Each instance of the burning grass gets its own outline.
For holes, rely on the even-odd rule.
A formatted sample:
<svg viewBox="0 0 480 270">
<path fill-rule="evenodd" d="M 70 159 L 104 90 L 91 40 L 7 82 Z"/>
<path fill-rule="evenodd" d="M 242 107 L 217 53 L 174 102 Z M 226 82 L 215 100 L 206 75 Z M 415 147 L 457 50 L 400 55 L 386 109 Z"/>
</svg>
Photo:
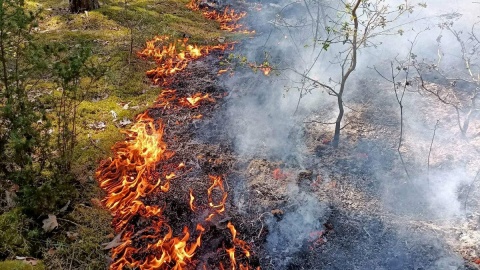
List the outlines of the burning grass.
<svg viewBox="0 0 480 270">
<path fill-rule="evenodd" d="M 156 121 L 145 113 L 138 116 L 135 126 L 124 132 L 126 139 L 113 146 L 114 157 L 103 161 L 97 171 L 97 178 L 107 195 L 104 201 L 106 207 L 111 211 L 114 218 L 114 226 L 116 233 L 121 236 L 121 242 L 112 249 L 113 262 L 109 269 L 124 269 L 125 267 L 145 269 L 188 269 L 194 265 L 192 258 L 201 246 L 202 236 L 207 233 L 216 234 L 211 228 L 213 221 L 217 215 L 223 215 L 228 194 L 224 189 L 222 176 L 208 175 L 212 185 L 206 190 L 209 205 L 194 205 L 195 197 L 192 190 L 189 191 L 189 205 L 193 215 L 199 210 L 207 217 L 195 225 L 191 224 L 185 225 L 180 233 L 174 234 L 180 224 L 175 224 L 174 228 L 167 222 L 175 213 L 168 213 L 172 206 L 158 206 L 158 201 L 153 199 L 154 205 L 146 198 L 170 192 L 171 181 L 179 181 L 187 169 L 184 163 L 175 164 L 171 159 L 175 153 L 167 150 L 167 144 L 163 141 L 164 126 L 160 121 Z M 224 251 L 229 254 L 231 269 L 250 269 L 247 262 L 250 255 L 250 248 L 246 242 L 238 238 L 234 225 L 230 223 L 227 226 L 231 233 L 232 237 Z M 194 232 L 190 232 L 192 227 L 196 227 Z M 241 258 L 242 262 L 237 262 L 237 258 Z M 223 268 L 221 261 L 218 267 Z M 162 169 L 158 172 L 157 165 Z M 173 199 L 167 201 L 173 204 Z M 167 168 L 175 168 L 173 171 Z M 207 250 L 212 247 L 206 246 Z"/>
<path fill-rule="evenodd" d="M 237 12 L 232 8 L 228 7 L 228 6 L 223 9 L 223 11 L 219 11 L 215 9 L 211 9 L 207 7 L 201 7 L 199 0 L 191 0 L 187 7 L 191 9 L 196 11 L 200 10 L 205 18 L 218 22 L 220 25 L 220 29 L 231 32 L 240 32 L 248 34 L 253 33 L 255 31 L 242 30 L 243 25 L 238 22 L 248 14 L 245 12 Z"/>
<path fill-rule="evenodd" d="M 170 38 L 167 36 L 156 36 L 154 39 L 146 42 L 146 48 L 142 51 L 138 53 L 139 57 L 146 59 L 153 59 L 156 63 L 157 67 L 146 72 L 147 77 L 151 78 L 155 84 L 165 86 L 171 83 L 175 74 L 185 69 L 188 63 L 201 57 L 208 55 L 210 51 L 217 50 L 223 51 L 229 47 L 233 50 L 233 44 L 222 44 L 214 46 L 210 46 L 206 45 L 202 46 L 188 44 L 188 39 L 186 38 L 169 43 Z"/>
<path fill-rule="evenodd" d="M 120 240 L 112 249 L 112 262 L 110 269 L 138 268 L 143 269 L 190 269 L 202 265 L 204 269 L 209 269 L 213 266 L 224 270 L 224 260 L 208 261 L 192 260 L 202 246 L 202 238 L 208 234 L 207 239 L 219 238 L 217 245 L 205 245 L 206 253 L 228 254 L 230 269 L 249 269 L 250 247 L 246 242 L 237 237 L 237 231 L 230 221 L 227 225 L 231 238 L 227 239 L 214 226 L 225 213 L 228 194 L 224 187 L 222 175 L 207 175 L 211 185 L 204 191 L 207 195 L 207 204 L 202 204 L 202 200 L 196 200 L 194 193 L 202 192 L 190 188 L 185 196 L 188 200 L 190 222 L 183 225 L 183 229 L 179 230 L 182 225 L 169 222 L 169 220 L 180 220 L 178 212 L 185 212 L 186 207 L 182 208 L 183 203 L 175 204 L 176 198 L 166 199 L 175 191 L 171 191 L 172 182 L 185 181 L 181 178 L 191 170 L 184 162 L 176 163 L 172 157 L 177 153 L 166 149 L 171 142 L 164 136 L 167 128 L 172 128 L 159 120 L 155 120 L 146 112 L 137 116 L 136 123 L 129 129 L 123 132 L 126 138 L 113 146 L 113 157 L 102 161 L 95 174 L 100 186 L 107 194 L 103 202 L 114 217 L 113 226 Z M 141 58 L 155 60 L 157 68 L 147 71 L 147 76 L 151 78 L 155 84 L 166 86 L 172 83 L 175 75 L 184 70 L 190 62 L 207 55 L 212 51 L 224 51 L 230 44 L 222 44 L 214 46 L 201 46 L 188 44 L 188 38 L 171 42 L 169 36 L 157 36 L 152 40 L 148 41 L 145 49 L 138 53 Z M 208 93 L 196 93 L 180 97 L 175 90 L 164 90 L 157 99 L 155 107 L 166 113 L 176 113 L 199 109 L 203 104 L 214 103 L 216 99 Z M 235 22 L 246 14 L 238 15 L 232 10 L 225 10 L 222 18 L 230 17 Z M 202 118 L 203 114 L 195 114 L 190 121 Z M 218 13 L 210 13 L 213 18 L 217 18 Z M 164 198 L 161 203 L 158 198 Z"/>
</svg>

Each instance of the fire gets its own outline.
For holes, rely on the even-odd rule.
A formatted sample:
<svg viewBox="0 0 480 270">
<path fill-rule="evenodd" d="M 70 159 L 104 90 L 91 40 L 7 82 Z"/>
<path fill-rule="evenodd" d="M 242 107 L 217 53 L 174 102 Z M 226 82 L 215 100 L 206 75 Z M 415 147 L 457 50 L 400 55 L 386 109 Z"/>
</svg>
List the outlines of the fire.
<svg viewBox="0 0 480 270">
<path fill-rule="evenodd" d="M 207 8 L 200 8 L 198 0 L 191 0 L 187 7 L 193 10 L 201 10 L 204 16 L 205 17 L 211 20 L 217 21 L 220 25 L 220 30 L 225 30 L 231 32 L 236 32 L 240 30 L 244 26 L 237 22 L 248 14 L 244 12 L 237 13 L 234 9 L 227 7 L 221 13 L 216 10 L 210 10 Z M 254 33 L 254 31 L 243 30 L 242 33 Z"/>
<path fill-rule="evenodd" d="M 208 94 L 196 93 L 192 96 L 188 97 L 184 97 L 178 98 L 175 90 L 163 90 L 159 96 L 156 101 L 155 108 L 171 109 L 175 109 L 179 106 L 190 108 L 195 108 L 199 107 L 200 103 L 205 102 L 215 102 L 215 98 L 212 97 Z M 201 113 L 200 115 L 194 116 L 193 119 L 198 119 L 202 117 Z"/>
<path fill-rule="evenodd" d="M 125 140 L 117 143 L 112 148 L 114 156 L 102 162 L 96 173 L 101 188 L 105 190 L 107 194 L 104 200 L 105 206 L 111 211 L 115 221 L 114 226 L 117 232 L 125 231 L 122 237 L 123 243 L 113 249 L 113 257 L 117 259 L 111 264 L 110 269 L 122 269 L 126 267 L 139 267 L 143 269 L 155 269 L 164 265 L 175 263 L 175 269 L 182 269 L 194 254 L 195 250 L 200 246 L 200 239 L 204 228 L 197 227 L 200 233 L 194 244 L 188 244 L 190 233 L 186 227 L 183 231 L 183 237 L 174 237 L 171 229 L 163 220 L 163 209 L 155 206 L 147 206 L 142 202 L 142 198 L 159 188 L 162 192 L 167 192 L 169 188 L 169 181 L 177 175 L 173 171 L 163 177 L 154 177 L 157 163 L 170 158 L 174 154 L 166 150 L 166 144 L 162 139 L 164 126 L 160 121 L 156 121 L 145 113 L 137 116 L 137 121 L 130 130 L 124 131 L 126 136 Z M 142 234 L 141 239 L 157 239 L 164 227 L 168 232 L 153 244 L 149 244 L 148 250 L 156 250 L 152 254 L 141 260 L 134 259 L 133 255 L 140 251 L 134 247 L 135 240 L 134 233 L 127 224 L 136 215 L 154 220 L 152 225 L 144 230 L 149 233 Z"/>
<path fill-rule="evenodd" d="M 197 93 L 192 96 L 193 97 L 181 98 L 179 101 L 179 103 L 183 106 L 187 107 L 194 108 L 198 107 L 201 101 L 204 101 L 215 102 L 215 99 L 209 96 L 209 94 L 205 94 Z"/>
<path fill-rule="evenodd" d="M 260 67 L 260 69 L 264 74 L 265 76 L 269 76 L 269 75 L 272 70 L 272 68 L 270 67 Z"/>
<path fill-rule="evenodd" d="M 195 196 L 194 198 L 192 189 L 190 189 L 189 192 L 190 199 L 189 204 L 192 211 L 195 212 L 196 208 L 193 203 L 194 203 Z"/>
<path fill-rule="evenodd" d="M 254 70 L 258 70 L 262 71 L 265 76 L 269 76 L 272 70 L 272 68 L 267 62 L 260 65 L 255 64 L 257 63 L 249 63 L 249 66 Z"/>
<path fill-rule="evenodd" d="M 168 159 L 172 154 L 166 150 L 166 144 L 162 141 L 163 131 L 163 124 L 158 121 L 156 122 L 145 113 L 137 116 L 137 123 L 130 130 L 124 131 L 126 137 L 124 141 L 116 143 L 113 147 L 114 157 L 103 161 L 96 173 L 97 178 L 100 183 L 100 187 L 106 191 L 107 195 L 104 200 L 105 205 L 112 213 L 113 217 L 121 217 L 122 221 L 116 229 L 121 230 L 123 225 L 137 212 L 144 206 L 140 199 L 154 190 L 159 186 L 166 186 L 168 179 L 164 182 L 159 178 L 154 181 L 152 176 L 154 172 L 156 163 L 164 159 Z M 158 128 L 154 127 L 157 123 Z"/>
<path fill-rule="evenodd" d="M 212 181 L 212 185 L 207 190 L 209 206 L 213 209 L 215 210 L 215 212 L 219 214 L 224 212 L 225 210 L 225 203 L 228 195 L 227 194 L 224 189 L 222 178 L 219 176 L 215 176 L 209 175 L 210 180 Z M 220 191 L 222 193 L 220 202 L 215 203 L 212 195 L 212 191 L 216 189 Z"/>
<path fill-rule="evenodd" d="M 176 94 L 176 90 L 172 90 L 168 89 L 167 90 L 163 90 L 157 98 L 155 105 L 156 108 L 171 109 L 173 108 L 177 99 Z"/>
<path fill-rule="evenodd" d="M 167 222 L 164 211 L 165 207 L 147 205 L 146 197 L 150 194 L 170 191 L 170 182 L 180 178 L 186 167 L 185 162 L 157 171 L 159 164 L 164 165 L 175 153 L 166 149 L 167 145 L 163 138 L 165 126 L 161 120 L 155 120 L 146 112 L 137 116 L 135 124 L 129 129 L 124 131 L 125 139 L 115 144 L 112 148 L 113 156 L 101 162 L 96 172 L 96 177 L 100 186 L 106 193 L 103 203 L 113 216 L 113 226 L 117 234 L 121 234 L 121 243 L 112 249 L 112 257 L 111 270 L 130 269 L 152 270 L 157 269 L 191 269 L 195 264 L 192 259 L 200 246 L 205 229 L 201 224 L 197 224 L 195 229 L 186 227 L 177 236 Z M 137 54 L 141 58 L 155 60 L 157 67 L 145 73 L 156 84 L 164 86 L 171 84 L 174 75 L 186 68 L 189 62 L 204 56 L 215 50 L 223 51 L 233 44 L 222 44 L 214 46 L 188 44 L 188 38 L 171 41 L 169 36 L 157 36 L 146 42 L 146 48 Z M 197 93 L 188 97 L 177 97 L 176 90 L 166 89 L 161 92 L 154 107 L 166 110 L 174 110 L 185 108 L 195 109 L 205 102 L 215 102 L 215 99 L 208 94 Z M 227 195 L 221 177 L 209 175 L 211 184 L 207 191 L 208 195 L 208 206 L 214 211 L 207 217 L 206 221 L 212 220 L 214 216 L 224 212 Z M 247 13 L 237 13 L 232 9 L 227 8 L 222 12 L 203 10 L 204 16 L 219 22 L 221 28 L 230 31 L 238 31 L 242 26 L 237 22 Z M 242 240 L 238 239 L 236 229 L 230 222 L 227 226 L 232 234 L 233 247 L 227 250 L 231 259 L 232 269 L 250 269 L 248 264 L 236 263 L 235 252 L 241 250 L 239 254 L 243 259 L 250 256 L 249 246 Z M 192 212 L 201 207 L 195 205 L 196 199 L 191 188 L 189 194 L 189 204 Z M 196 10 L 200 9 L 196 1 L 190 3 L 192 9 Z M 203 115 L 197 114 L 191 119 L 200 119 Z M 142 228 L 137 228 L 139 223 Z"/>
<path fill-rule="evenodd" d="M 181 39 L 168 43 L 171 39 L 166 36 L 156 36 L 151 40 L 146 42 L 146 48 L 138 53 L 138 56 L 144 59 L 151 59 L 155 61 L 157 65 L 157 67 L 146 72 L 147 77 L 151 78 L 155 84 L 159 84 L 164 86 L 170 83 L 173 75 L 183 70 L 187 67 L 188 63 L 203 56 L 208 55 L 211 51 L 218 50 L 223 51 L 234 44 L 221 44 L 213 46 L 205 45 L 200 46 L 188 44 L 188 38 Z"/>
<path fill-rule="evenodd" d="M 229 255 L 231 263 L 231 266 L 232 270 L 236 269 L 237 265 L 237 260 L 236 262 L 235 254 L 236 248 L 239 248 L 248 259 L 250 256 L 249 246 L 247 245 L 245 241 L 242 240 L 237 238 L 237 232 L 234 226 L 231 222 L 228 222 L 227 227 L 230 231 L 232 235 L 232 241 L 234 245 L 233 247 L 228 249 L 226 247 L 226 250 Z M 245 265 L 241 264 L 239 269 L 250 269 L 248 265 Z"/>
<path fill-rule="evenodd" d="M 141 237 L 145 239 L 155 239 L 162 232 L 159 230 L 166 226 L 167 233 L 157 241 L 147 245 L 148 254 L 142 261 L 134 259 L 135 252 L 139 250 L 130 246 L 133 240 L 128 240 L 121 245 L 114 249 L 114 255 L 122 257 L 111 264 L 110 269 L 124 269 L 124 267 L 146 269 L 163 269 L 173 265 L 173 269 L 184 269 L 195 253 L 196 249 L 201 245 L 201 237 L 204 231 L 203 227 L 198 224 L 196 230 L 200 232 L 194 243 L 188 244 L 187 242 L 190 238 L 190 234 L 187 227 L 184 228 L 182 233 L 184 237 L 173 237 L 173 233 L 170 227 L 161 221 L 148 229 L 152 233 Z M 129 234 L 127 239 L 130 239 L 134 236 Z"/>
</svg>

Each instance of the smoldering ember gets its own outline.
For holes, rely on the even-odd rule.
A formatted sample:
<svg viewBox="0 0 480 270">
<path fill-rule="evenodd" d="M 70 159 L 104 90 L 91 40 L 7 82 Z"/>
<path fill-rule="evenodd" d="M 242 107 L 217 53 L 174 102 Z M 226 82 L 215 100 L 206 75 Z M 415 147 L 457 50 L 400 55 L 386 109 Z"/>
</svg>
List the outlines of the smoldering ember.
<svg viewBox="0 0 480 270">
<path fill-rule="evenodd" d="M 199 269 L 285 270 L 302 269 L 480 269 L 480 2 L 472 0 L 344 0 L 223 0 L 27 1 L 5 0 L 0 3 L 0 144 L 2 156 L 0 175 L 0 269 Z"/>
</svg>

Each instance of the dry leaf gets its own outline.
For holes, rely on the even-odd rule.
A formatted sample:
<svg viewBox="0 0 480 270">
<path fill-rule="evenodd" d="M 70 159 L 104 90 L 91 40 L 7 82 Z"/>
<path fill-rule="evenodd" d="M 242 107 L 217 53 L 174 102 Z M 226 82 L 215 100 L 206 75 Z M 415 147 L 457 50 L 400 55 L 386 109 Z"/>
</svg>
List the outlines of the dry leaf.
<svg viewBox="0 0 480 270">
<path fill-rule="evenodd" d="M 122 118 L 124 119 L 120 121 L 119 124 L 121 127 L 126 127 L 124 126 L 128 125 L 132 123 L 132 121 L 126 118 Z"/>
<path fill-rule="evenodd" d="M 276 215 L 282 215 L 285 213 L 280 209 L 273 209 L 275 210 L 271 210 L 271 214 Z"/>
<path fill-rule="evenodd" d="M 16 205 L 16 201 L 15 200 L 17 197 L 16 193 L 8 190 L 5 190 L 5 198 L 7 205 L 8 208 L 12 208 Z"/>
<path fill-rule="evenodd" d="M 79 233 L 67 231 L 69 232 L 66 233 L 68 238 L 73 241 L 77 239 L 79 235 Z"/>
<path fill-rule="evenodd" d="M 43 223 L 42 229 L 43 228 L 45 232 L 49 232 L 53 230 L 58 227 L 58 223 L 55 215 L 51 214 L 49 214 L 47 219 L 45 219 L 42 221 Z"/>
<path fill-rule="evenodd" d="M 38 260 L 32 257 L 26 257 L 16 256 L 16 259 L 19 260 L 20 260 L 27 264 L 34 266 L 38 264 Z"/>
<path fill-rule="evenodd" d="M 64 206 L 58 211 L 61 212 L 65 212 L 68 208 L 70 204 L 71 200 L 68 200 L 68 201 L 65 206 Z"/>
<path fill-rule="evenodd" d="M 50 248 L 47 252 L 48 255 L 52 256 L 56 253 L 56 249 L 54 248 Z"/>
<path fill-rule="evenodd" d="M 117 113 L 115 111 L 111 110 L 110 113 L 111 113 L 113 118 L 114 118 L 115 121 L 117 117 Z"/>
<path fill-rule="evenodd" d="M 10 191 L 15 193 L 19 191 L 20 187 L 16 184 L 15 184 L 11 186 Z"/>
<path fill-rule="evenodd" d="M 115 237 L 111 242 L 107 243 L 103 243 L 102 245 L 105 245 L 104 250 L 108 250 L 116 247 L 122 244 L 121 237 L 123 233 L 124 232 L 122 232 L 115 236 Z"/>
<path fill-rule="evenodd" d="M 87 126 L 92 129 L 99 130 L 105 129 L 106 127 L 106 123 L 101 121 L 97 122 L 96 122 L 92 124 L 88 124 Z"/>
</svg>

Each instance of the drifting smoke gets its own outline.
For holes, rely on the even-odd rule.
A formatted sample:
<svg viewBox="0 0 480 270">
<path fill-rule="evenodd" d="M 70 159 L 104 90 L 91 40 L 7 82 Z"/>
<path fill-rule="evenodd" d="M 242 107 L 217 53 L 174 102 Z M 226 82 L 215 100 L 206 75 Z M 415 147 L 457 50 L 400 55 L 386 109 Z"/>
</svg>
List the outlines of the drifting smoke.
<svg viewBox="0 0 480 270">
<path fill-rule="evenodd" d="M 437 26 L 443 22 L 454 21 L 452 28 L 463 32 L 459 35 L 468 41 L 467 33 L 478 19 L 474 10 L 480 10 L 480 5 L 467 1 L 426 1 L 427 8 L 416 7 L 414 12 L 403 17 L 393 24 L 400 25 L 392 30 L 396 35 L 382 35 L 373 40 L 376 46 L 361 49 L 357 68 L 347 85 L 345 100 L 347 105 L 363 103 L 362 112 L 373 131 L 358 132 L 356 141 L 348 142 L 349 129 L 343 130 L 341 142 L 352 148 L 351 153 L 367 156 L 365 163 L 347 164 L 343 167 L 325 168 L 334 173 L 350 173 L 358 167 L 373 180 L 374 190 L 370 195 L 379 200 L 383 211 L 420 220 L 464 218 L 466 197 L 459 197 L 459 191 L 471 185 L 480 163 L 479 154 L 472 145 L 477 142 L 462 139 L 456 120 L 454 109 L 425 94 L 421 95 L 414 86 L 408 89 L 403 100 L 404 114 L 402 150 L 410 177 L 406 176 L 397 154 L 400 123 L 399 109 L 392 86 L 374 71 L 375 66 L 381 73 L 388 74 L 391 60 L 408 58 L 412 42 L 416 41 L 412 50 L 418 60 L 435 63 L 442 57 L 439 68 L 452 72 L 464 72 L 460 45 L 452 34 Z M 269 77 L 247 71 L 239 72 L 225 83 L 231 91 L 229 98 L 227 128 L 234 139 L 237 152 L 247 158 L 265 158 L 284 161 L 288 166 L 318 170 L 310 164 L 322 164 L 321 158 L 311 163 L 311 145 L 304 141 L 313 128 L 321 131 L 314 134 L 332 134 L 332 125 L 313 125 L 303 122 L 312 119 L 327 123 L 335 121 L 337 110 L 336 99 L 319 88 L 315 88 L 299 74 L 313 67 L 307 75 L 316 80 L 328 83 L 338 80 L 339 66 L 334 57 L 342 50 L 333 45 L 317 59 L 320 45 L 313 49 L 311 16 L 316 17 L 318 11 L 322 22 L 329 22 L 325 15 L 335 17 L 332 1 L 322 1 L 325 10 L 308 10 L 302 1 L 264 1 L 262 11 L 256 12 L 247 23 L 258 33 L 254 38 L 244 42 L 237 48 L 237 52 L 258 63 L 268 60 L 280 70 Z M 302 191 L 295 185 L 290 187 L 289 201 L 297 207 L 289 207 L 282 219 L 270 218 L 267 222 L 269 233 L 266 244 L 271 256 L 283 257 L 303 249 L 309 233 L 320 230 L 330 211 L 311 194 Z M 366 250 L 375 250 L 376 245 L 383 245 L 386 249 L 377 251 L 380 257 L 398 256 L 407 262 L 394 261 L 380 269 L 399 269 L 421 265 L 426 269 L 455 269 L 462 265 L 462 260 L 442 243 L 432 241 L 433 237 L 413 235 L 399 227 L 392 234 L 396 240 L 386 240 L 374 234 L 382 243 L 367 241 L 358 246 Z M 429 244 L 436 245 L 435 253 L 440 254 L 433 262 L 417 261 L 408 254 Z M 335 261 L 340 267 L 344 260 L 356 260 L 355 254 L 350 254 L 355 258 L 344 258 L 339 254 L 322 255 L 324 260 Z M 367 256 L 358 260 L 361 269 L 376 269 L 374 259 Z M 284 24 L 304 26 L 292 27 L 281 27 L 277 14 L 281 14 Z M 275 265 L 275 269 L 288 269 L 288 262 L 284 261 Z M 356 112 L 347 107 L 345 122 Z M 414 248 L 401 245 L 397 241 L 413 242 Z M 477 121 L 471 121 L 472 134 L 476 129 Z M 378 132 L 386 128 L 391 130 L 385 133 Z M 434 129 L 437 119 L 441 123 Z M 431 143 L 434 130 L 436 135 Z M 361 188 L 360 192 L 370 192 Z M 323 269 L 333 269 L 331 265 Z"/>
</svg>

